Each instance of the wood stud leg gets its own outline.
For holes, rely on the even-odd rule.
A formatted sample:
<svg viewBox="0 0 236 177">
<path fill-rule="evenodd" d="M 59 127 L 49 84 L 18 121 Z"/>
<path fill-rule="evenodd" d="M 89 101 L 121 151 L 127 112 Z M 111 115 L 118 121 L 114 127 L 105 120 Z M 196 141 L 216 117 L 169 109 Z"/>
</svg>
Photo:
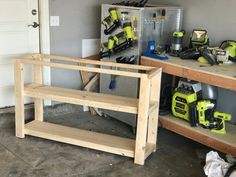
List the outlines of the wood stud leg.
<svg viewBox="0 0 236 177">
<path fill-rule="evenodd" d="M 137 164 L 144 165 L 145 160 L 146 156 L 145 154 L 146 154 L 147 137 L 148 119 L 149 112 L 150 88 L 150 79 L 144 76 L 145 77 L 141 77 L 140 88 L 139 103 L 138 110 L 137 129 L 136 136 L 135 155 L 135 163 Z"/>
<path fill-rule="evenodd" d="M 24 68 L 22 63 L 18 60 L 17 59 L 14 65 L 15 70 L 15 93 L 16 97 L 15 102 L 16 100 L 15 113 L 15 123 L 16 137 L 23 138 L 25 137 L 24 126 L 25 126 L 24 117 L 25 119 L 24 108 Z"/>
<path fill-rule="evenodd" d="M 150 112 L 149 116 L 149 120 L 148 131 L 147 143 L 155 145 L 154 146 L 154 150 L 153 148 L 154 153 L 156 151 L 156 147 L 158 126 L 159 106 L 160 101 L 160 97 L 161 81 L 161 70 L 160 73 L 154 77 L 152 78 L 151 83 L 151 95 L 150 99 L 151 103 L 153 103 L 158 106 L 151 112 Z"/>
<path fill-rule="evenodd" d="M 42 123 L 43 119 L 43 100 L 39 98 L 35 98 L 34 100 L 35 108 L 35 120 L 41 121 Z M 43 84 L 42 68 L 42 66 L 40 65 L 34 65 L 34 83 L 37 84 Z M 38 58 L 35 60 L 42 61 L 42 59 L 40 58 Z"/>
</svg>

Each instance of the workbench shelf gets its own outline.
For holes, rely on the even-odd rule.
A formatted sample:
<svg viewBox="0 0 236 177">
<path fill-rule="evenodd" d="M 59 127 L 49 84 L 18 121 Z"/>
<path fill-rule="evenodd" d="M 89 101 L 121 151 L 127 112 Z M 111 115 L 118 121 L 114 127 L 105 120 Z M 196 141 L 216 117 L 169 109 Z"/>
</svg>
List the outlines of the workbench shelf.
<svg viewBox="0 0 236 177">
<path fill-rule="evenodd" d="M 196 61 L 188 60 L 182 60 L 176 57 L 169 57 L 169 60 L 165 61 L 156 60 L 151 58 L 146 57 L 142 57 L 141 62 L 143 66 L 151 66 L 158 67 L 162 68 L 163 73 L 171 74 L 172 75 L 186 78 L 192 80 L 231 90 L 236 92 L 236 65 L 234 64 L 231 65 L 215 66 L 204 65 Z M 227 133 L 226 135 L 222 135 L 210 132 L 210 131 L 201 127 L 195 127 L 197 128 L 190 127 L 189 123 L 181 119 L 176 118 L 171 115 L 166 116 L 159 116 L 160 126 L 164 128 L 186 137 L 203 144 L 212 148 L 231 155 L 236 156 L 236 126 L 228 123 L 226 124 Z"/>
<path fill-rule="evenodd" d="M 15 60 L 15 83 L 16 105 L 16 136 L 20 138 L 25 138 L 25 135 L 29 135 L 70 144 L 76 145 L 134 158 L 136 164 L 144 165 L 145 160 L 151 153 L 156 151 L 156 143 L 158 122 L 160 89 L 161 76 L 162 70 L 157 68 L 134 65 L 121 64 L 64 57 L 39 54 L 29 56 Z M 98 133 L 45 122 L 43 120 L 43 99 L 75 104 L 84 105 L 99 108 L 136 114 L 138 115 L 137 122 L 137 131 L 135 140 Z M 43 84 L 42 77 L 42 70 L 44 66 L 64 69 L 116 75 L 120 76 L 131 77 L 140 79 L 140 91 L 139 98 L 132 98 L 103 94 L 71 89 L 48 86 Z M 35 110 L 35 117 L 34 121 L 25 124 L 24 115 L 24 97 L 29 97 L 34 98 Z M 33 83 L 24 85 L 24 64 L 33 65 L 34 80 Z M 108 68 L 115 68 L 115 70 L 98 68 L 93 66 L 108 66 Z M 63 61 L 63 64 L 56 62 Z M 122 71 L 125 69 L 130 71 Z"/>
</svg>

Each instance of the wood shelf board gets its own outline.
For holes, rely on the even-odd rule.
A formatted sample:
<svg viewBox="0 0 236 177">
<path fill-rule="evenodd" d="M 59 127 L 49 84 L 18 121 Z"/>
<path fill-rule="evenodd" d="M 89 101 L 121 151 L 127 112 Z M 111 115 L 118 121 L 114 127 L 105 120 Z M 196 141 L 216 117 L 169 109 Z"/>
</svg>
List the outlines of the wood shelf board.
<svg viewBox="0 0 236 177">
<path fill-rule="evenodd" d="M 33 121 L 25 125 L 25 134 L 33 136 L 47 139 L 79 146 L 93 149 L 103 151 L 120 155 L 130 157 L 134 157 L 135 141 L 131 139 L 114 136 L 95 132 L 73 128 L 55 124 L 37 121 Z"/>
<path fill-rule="evenodd" d="M 69 103 L 74 104 L 84 105 L 92 107 L 100 108 L 104 109 L 108 108 L 111 110 L 137 114 L 138 110 L 138 99 L 112 95 L 83 91 L 71 89 L 52 87 L 43 85 L 35 84 L 30 84 L 32 85 L 27 85 L 26 84 L 24 93 L 26 97 L 27 96 L 36 98 L 47 99 L 56 101 Z"/>
<path fill-rule="evenodd" d="M 172 131 L 176 133 L 186 137 L 203 144 L 213 148 L 222 152 L 227 153 L 234 155 L 236 155 L 236 126 L 230 124 L 226 124 L 226 126 L 227 134 L 224 135 L 211 132 L 210 130 L 202 128 L 203 127 L 191 127 L 188 122 L 185 121 L 181 119 L 173 117 L 172 115 L 167 115 L 169 116 L 160 116 L 159 119 L 161 128 L 162 127 Z"/>
<path fill-rule="evenodd" d="M 142 57 L 141 61 L 142 65 L 149 66 L 158 67 L 162 68 L 163 72 L 166 73 L 181 77 L 184 77 L 189 79 L 194 80 L 208 84 L 236 91 L 236 64 L 226 65 L 218 65 L 212 66 L 204 64 L 202 64 L 196 61 L 192 60 L 183 60 L 177 57 L 171 57 L 170 55 L 169 60 L 165 61 L 158 60 L 146 57 Z"/>
</svg>

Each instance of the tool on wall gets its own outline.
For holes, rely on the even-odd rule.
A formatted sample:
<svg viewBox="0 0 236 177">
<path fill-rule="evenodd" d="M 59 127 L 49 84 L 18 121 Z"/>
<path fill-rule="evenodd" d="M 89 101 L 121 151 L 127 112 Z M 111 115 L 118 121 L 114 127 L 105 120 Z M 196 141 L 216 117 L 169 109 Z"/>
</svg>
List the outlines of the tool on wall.
<svg viewBox="0 0 236 177">
<path fill-rule="evenodd" d="M 117 63 L 130 64 L 137 64 L 137 56 L 131 55 L 133 56 L 121 56 L 117 58 L 116 57 L 116 61 Z M 117 77 L 120 77 L 116 75 L 111 75 L 111 80 L 109 85 L 109 89 L 112 90 L 116 89 Z M 117 68 L 113 68 L 111 69 L 117 70 Z"/>
<path fill-rule="evenodd" d="M 118 63 L 129 64 L 137 64 L 137 56 L 133 55 L 128 57 L 127 56 L 123 56 L 116 58 L 116 62 Z"/>
<path fill-rule="evenodd" d="M 113 54 L 111 53 L 117 53 L 127 49 L 133 46 L 134 45 L 134 41 L 138 39 L 137 38 L 132 30 L 131 22 L 126 22 L 128 23 L 124 23 L 123 27 L 123 31 L 113 36 L 111 36 L 108 38 L 108 42 L 105 43 L 101 45 L 100 58 L 109 57 Z"/>
<path fill-rule="evenodd" d="M 116 8 L 110 8 L 109 11 L 109 16 L 104 19 L 103 19 L 101 23 L 105 26 L 104 34 L 108 35 L 109 34 L 110 34 L 116 30 L 118 27 L 119 29 L 120 23 L 120 21 L 118 17 L 118 13 Z"/>
<path fill-rule="evenodd" d="M 178 54 L 182 51 L 183 47 L 183 40 L 185 33 L 185 32 L 183 29 L 182 31 L 174 32 L 172 38 L 171 52 L 170 55 L 172 56 L 176 56 L 176 57 L 180 55 Z"/>
<path fill-rule="evenodd" d="M 118 3 L 113 3 L 113 5 L 118 5 L 127 6 L 140 7 L 144 7 L 148 1 L 149 0 L 142 0 L 138 2 L 136 1 L 131 1 L 133 2 L 127 1 L 122 1 Z"/>
<path fill-rule="evenodd" d="M 134 34 L 134 32 L 132 30 L 132 23 L 130 22 L 128 22 L 123 24 L 123 32 L 119 33 L 119 34 L 114 36 L 114 40 L 116 41 L 116 44 L 114 48 L 114 52 L 119 52 L 124 50 L 133 46 L 134 43 L 133 43 L 137 38 Z M 120 40 L 123 39 L 124 41 Z"/>
<path fill-rule="evenodd" d="M 108 39 L 108 42 L 101 44 L 100 54 L 100 58 L 109 57 L 110 57 L 113 51 L 114 45 L 115 47 L 115 42 L 113 37 L 111 35 Z"/>
<path fill-rule="evenodd" d="M 165 9 L 161 9 L 160 12 L 161 15 L 160 16 L 161 29 L 160 33 L 159 46 L 159 47 L 163 48 L 164 44 L 163 43 L 164 38 L 163 40 L 164 30 L 164 29 L 166 17 L 166 10 Z"/>
</svg>

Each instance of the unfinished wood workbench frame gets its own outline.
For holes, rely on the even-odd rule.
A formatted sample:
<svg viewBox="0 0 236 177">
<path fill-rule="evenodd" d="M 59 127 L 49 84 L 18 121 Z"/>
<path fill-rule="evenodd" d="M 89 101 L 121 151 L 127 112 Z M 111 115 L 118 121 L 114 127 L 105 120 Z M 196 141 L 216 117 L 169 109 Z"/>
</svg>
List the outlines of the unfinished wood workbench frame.
<svg viewBox="0 0 236 177">
<path fill-rule="evenodd" d="M 29 135 L 57 141 L 108 152 L 125 156 L 133 157 L 136 164 L 144 165 L 145 160 L 151 153 L 156 151 L 156 145 L 158 121 L 161 74 L 161 69 L 143 66 L 122 64 L 89 60 L 39 54 L 15 60 L 15 83 L 16 105 L 16 136 L 23 139 L 25 135 Z M 59 125 L 43 122 L 43 99 L 48 99 L 56 101 L 89 106 L 136 114 L 138 114 L 136 140 L 113 136 Z M 109 74 L 136 78 L 140 78 L 140 90 L 139 99 L 83 91 L 77 90 L 54 87 L 43 85 L 42 74 L 42 68 L 43 66 L 72 70 L 86 71 L 96 73 Z M 35 98 L 35 120 L 29 123 L 25 124 L 24 105 L 24 96 Z M 33 65 L 34 79 L 33 83 L 28 85 L 24 85 L 24 64 Z M 81 66 L 80 63 L 84 64 L 106 66 L 113 68 L 117 70 L 96 68 L 89 66 Z M 126 69 L 131 69 L 135 71 L 120 71 Z M 56 62 L 63 61 L 63 64 Z"/>
</svg>

